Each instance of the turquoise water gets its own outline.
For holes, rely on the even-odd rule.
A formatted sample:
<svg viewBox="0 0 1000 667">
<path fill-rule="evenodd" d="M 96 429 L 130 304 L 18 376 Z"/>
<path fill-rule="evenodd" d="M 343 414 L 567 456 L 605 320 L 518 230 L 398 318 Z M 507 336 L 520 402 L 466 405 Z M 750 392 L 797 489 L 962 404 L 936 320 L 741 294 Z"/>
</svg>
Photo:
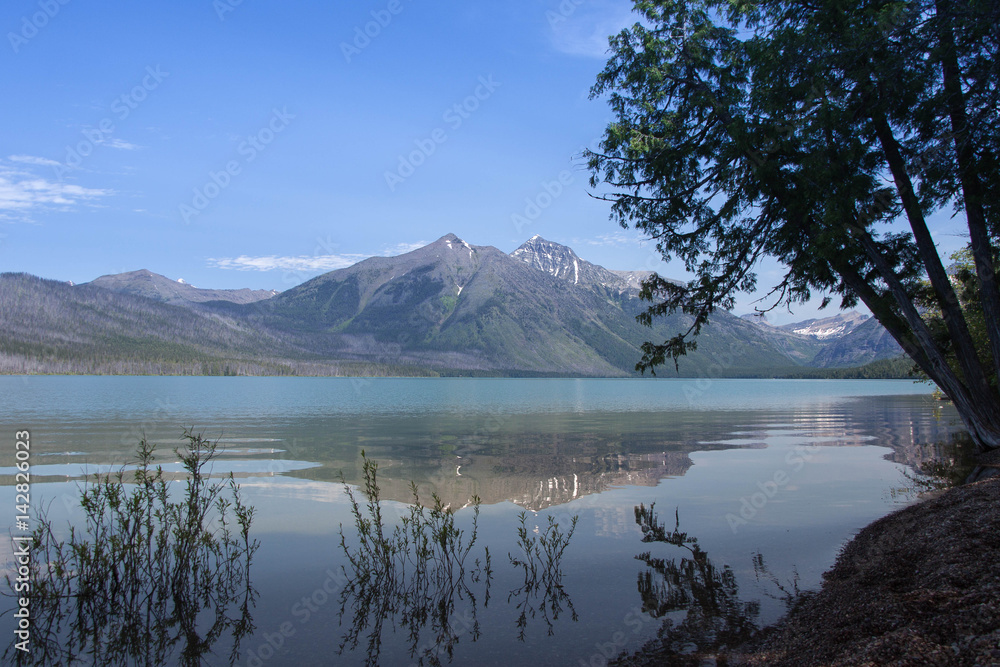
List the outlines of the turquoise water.
<svg viewBox="0 0 1000 667">
<path fill-rule="evenodd" d="M 341 581 L 329 581 L 343 563 L 337 527 L 352 524 L 340 474 L 352 485 L 360 482 L 360 450 L 379 463 L 382 489 L 393 522 L 404 514 L 412 480 L 426 498 L 433 491 L 458 512 L 459 525 L 469 527 L 471 495 L 482 497 L 479 546 L 490 546 L 495 573 L 488 606 L 477 596 L 474 632 L 467 599 L 458 606 L 452 619 L 453 664 L 602 664 L 608 653 L 639 648 L 668 618 L 679 624 L 685 612 L 658 610 L 656 594 L 641 585 L 648 566 L 635 557 L 645 551 L 666 560 L 685 557 L 686 550 L 663 543 L 644 544 L 632 508 L 653 503 L 671 530 L 675 516 L 719 568 L 730 567 L 741 600 L 759 605 L 753 623 L 773 622 L 783 611 L 781 587 L 815 588 L 842 544 L 863 526 L 913 498 L 912 468 L 953 455 L 947 444 L 959 429 L 954 412 L 929 396 L 930 386 L 906 381 L 486 379 L 173 378 L 147 377 L 2 377 L 0 414 L 9 436 L 0 459 L 0 507 L 14 507 L 13 431 L 32 431 L 32 503 L 49 502 L 53 517 L 64 524 L 82 518 L 75 502 L 83 475 L 126 464 L 140 436 L 159 443 L 165 469 L 177 468 L 173 448 L 185 426 L 219 439 L 226 452 L 215 464 L 215 473 L 234 473 L 257 512 L 253 530 L 262 544 L 252 572 L 260 596 L 253 614 L 258 632 L 244 642 L 240 664 L 339 664 L 365 664 L 367 642 L 336 655 L 351 618 L 340 614 Z M 529 529 L 543 532 L 551 515 L 564 527 L 579 516 L 576 532 L 562 559 L 562 611 L 556 619 L 524 604 L 515 567 L 517 516 L 526 510 Z M 382 628 L 379 664 L 448 662 L 448 655 L 435 648 L 430 627 L 413 643 L 401 625 Z M 526 607 L 536 611 L 521 630 L 517 618 Z M 0 557 L 9 561 L 11 546 L 0 541 Z M 758 555 L 768 570 L 753 569 Z"/>
<path fill-rule="evenodd" d="M 261 417 L 284 418 L 337 414 L 506 413 L 644 412 L 662 410 L 753 410 L 830 404 L 851 396 L 928 395 L 931 385 L 909 381 L 837 380 L 605 379 L 473 379 L 459 378 L 343 379 L 335 378 L 107 377 L 32 376 L 0 379 L 5 399 L 3 413 L 30 420 L 55 418 L 88 421 L 177 412 L 191 420 L 203 417 L 226 420 Z"/>
</svg>

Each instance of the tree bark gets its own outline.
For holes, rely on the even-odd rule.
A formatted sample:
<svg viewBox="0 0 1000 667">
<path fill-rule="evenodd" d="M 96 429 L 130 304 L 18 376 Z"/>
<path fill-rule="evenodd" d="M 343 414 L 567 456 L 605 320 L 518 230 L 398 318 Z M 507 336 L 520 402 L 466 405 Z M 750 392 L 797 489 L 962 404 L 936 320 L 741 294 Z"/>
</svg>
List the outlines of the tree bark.
<svg viewBox="0 0 1000 667">
<path fill-rule="evenodd" d="M 873 105 L 870 115 L 912 230 L 919 254 L 931 284 L 937 296 L 942 315 L 951 337 L 956 355 L 970 389 L 985 398 L 992 393 L 986 373 L 983 368 L 957 296 L 941 260 L 927 225 L 897 142 L 883 112 Z"/>
<path fill-rule="evenodd" d="M 852 234 L 888 285 L 903 318 L 898 317 L 878 296 L 874 289 L 847 262 L 836 256 L 828 260 L 854 292 L 871 308 L 876 317 L 904 349 L 950 397 L 978 449 L 985 451 L 1000 448 L 1000 403 L 990 399 L 990 393 L 976 395 L 958 378 L 945 359 L 909 295 L 865 229 L 853 221 L 844 228 L 861 234 Z M 714 110 L 727 130 L 731 132 L 735 122 L 730 110 L 721 104 L 709 87 L 696 75 L 691 83 L 711 100 Z M 762 166 L 760 154 L 746 147 L 745 155 L 756 170 Z M 780 203 L 786 199 L 787 193 L 772 188 L 772 194 Z M 800 228 L 808 230 L 814 227 L 800 219 Z"/>
<path fill-rule="evenodd" d="M 853 267 L 835 257 L 830 264 L 872 312 L 875 317 L 887 330 L 906 352 L 949 397 L 954 403 L 962 421 L 980 452 L 1000 448 L 1000 429 L 987 418 L 979 413 L 975 397 L 970 395 L 965 387 L 946 363 L 942 367 L 943 357 L 932 362 L 933 351 L 929 354 L 914 336 L 912 330 L 907 330 L 907 325 Z"/>
<path fill-rule="evenodd" d="M 936 0 L 935 4 L 941 51 L 941 68 L 946 102 L 954 140 L 964 204 L 970 234 L 971 248 L 981 288 L 981 298 L 993 360 L 993 371 L 1000 380 L 1000 294 L 994 262 L 994 249 L 989 239 L 989 234 L 983 202 L 983 188 L 976 169 L 974 149 L 968 131 L 968 121 L 954 36 L 951 26 L 951 0 Z"/>
</svg>

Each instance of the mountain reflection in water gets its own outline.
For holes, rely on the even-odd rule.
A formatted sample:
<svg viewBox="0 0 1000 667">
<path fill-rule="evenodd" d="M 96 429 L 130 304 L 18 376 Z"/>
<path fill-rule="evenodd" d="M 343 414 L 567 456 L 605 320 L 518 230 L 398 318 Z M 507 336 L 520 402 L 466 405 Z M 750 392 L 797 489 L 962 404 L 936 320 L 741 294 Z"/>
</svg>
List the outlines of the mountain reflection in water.
<svg viewBox="0 0 1000 667">
<path fill-rule="evenodd" d="M 298 478 L 337 482 L 342 470 L 351 484 L 363 479 L 357 463 L 360 446 L 382 462 L 382 497 L 408 502 L 410 481 L 435 490 L 447 505 L 461 506 L 474 494 L 487 505 L 508 501 L 535 512 L 620 486 L 656 486 L 661 480 L 686 475 L 692 466 L 691 453 L 767 447 L 772 438 L 785 435 L 808 440 L 811 445 L 839 447 L 889 446 L 888 460 L 917 468 L 924 462 L 942 456 L 941 448 L 926 445 L 947 440 L 955 428 L 945 416 L 931 421 L 926 414 L 940 414 L 941 406 L 920 395 L 860 400 L 760 411 L 631 413 L 537 414 L 496 416 L 471 414 L 375 415 L 362 419 L 333 417 L 311 418 L 295 425 L 298 435 L 282 458 L 318 462 L 320 466 L 287 473 Z M 905 400 L 906 411 L 898 409 Z"/>
<path fill-rule="evenodd" d="M 600 663 L 656 639 L 664 622 L 672 621 L 674 650 L 711 653 L 717 637 L 736 637 L 753 624 L 769 624 L 781 615 L 788 590 L 816 588 L 844 540 L 919 492 L 925 476 L 906 477 L 908 469 L 938 471 L 940 462 L 959 461 L 952 437 L 962 429 L 952 408 L 930 398 L 929 389 L 909 382 L 849 381 L 402 379 L 369 380 L 296 378 L 31 378 L 0 378 L 7 399 L 0 409 L 7 423 L 33 424 L 32 501 L 49 501 L 59 525 L 85 525 L 78 506 L 80 472 L 122 465 L 143 428 L 159 443 L 175 438 L 182 424 L 195 423 L 232 448 L 219 453 L 215 472 L 233 472 L 254 508 L 254 537 L 261 541 L 252 572 L 260 596 L 252 610 L 256 629 L 245 639 L 239 665 L 365 664 L 369 635 L 380 618 L 381 664 L 448 662 L 479 665 Z M 481 498 L 480 536 L 466 564 L 467 593 L 461 586 L 432 591 L 409 609 L 369 585 L 368 612 L 349 598 L 341 616 L 338 601 L 352 569 L 339 544 L 339 524 L 353 550 L 352 518 L 340 471 L 355 493 L 364 493 L 362 450 L 379 462 L 379 488 L 389 532 L 410 513 L 413 481 L 427 500 L 437 493 L 443 508 L 455 508 L 455 529 L 472 530 L 471 496 Z M 517 536 L 523 511 L 528 537 L 541 541 L 551 516 L 567 534 L 574 516 L 580 516 L 557 577 L 533 579 L 509 560 L 526 561 Z M 655 502 L 657 509 L 679 507 L 682 526 L 697 537 L 703 560 L 683 545 L 655 541 L 636 547 L 643 534 L 632 507 Z M 490 601 L 486 604 L 485 577 L 474 583 L 469 574 L 487 546 L 493 555 Z M 363 619 L 356 649 L 334 655 L 358 612 Z M 206 664 L 225 663 L 232 641 L 221 635 Z M 743 516 L 743 507 L 780 475 L 781 487 Z M 14 468 L 0 464 L 8 506 L 14 505 Z M 678 590 L 685 590 L 697 610 L 673 609 Z M 411 617 L 421 629 L 414 655 L 409 634 Z M 0 545 L 0 562 L 11 562 L 10 541 Z M 11 626 L 12 611 L 0 617 L 0 630 Z M 233 600 L 229 615 L 238 619 L 240 600 Z M 755 558 L 765 544 L 766 568 Z M 395 603 L 399 613 L 380 613 Z M 648 549 L 648 561 L 634 558 Z"/>
</svg>

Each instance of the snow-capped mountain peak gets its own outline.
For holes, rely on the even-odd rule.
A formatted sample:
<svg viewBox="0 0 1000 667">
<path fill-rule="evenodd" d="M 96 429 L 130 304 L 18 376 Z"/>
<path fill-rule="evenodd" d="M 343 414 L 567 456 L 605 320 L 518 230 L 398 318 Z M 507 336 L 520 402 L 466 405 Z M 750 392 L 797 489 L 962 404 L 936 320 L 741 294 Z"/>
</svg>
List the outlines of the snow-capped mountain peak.
<svg viewBox="0 0 1000 667">
<path fill-rule="evenodd" d="M 555 277 L 569 280 L 579 285 L 580 277 L 581 260 L 572 249 L 566 246 L 546 240 L 537 234 L 512 252 L 511 256 L 527 263 Z"/>
<path fill-rule="evenodd" d="M 618 293 L 639 291 L 642 280 L 648 276 L 650 272 L 640 271 L 620 271 L 610 270 L 580 258 L 572 248 L 555 242 L 549 241 L 536 234 L 509 255 L 555 277 L 577 285 L 606 287 Z"/>
<path fill-rule="evenodd" d="M 801 335 L 810 336 L 823 340 L 839 338 L 849 333 L 868 320 L 870 316 L 853 311 L 839 313 L 832 317 L 806 320 L 801 322 L 784 325 L 777 328 Z"/>
</svg>

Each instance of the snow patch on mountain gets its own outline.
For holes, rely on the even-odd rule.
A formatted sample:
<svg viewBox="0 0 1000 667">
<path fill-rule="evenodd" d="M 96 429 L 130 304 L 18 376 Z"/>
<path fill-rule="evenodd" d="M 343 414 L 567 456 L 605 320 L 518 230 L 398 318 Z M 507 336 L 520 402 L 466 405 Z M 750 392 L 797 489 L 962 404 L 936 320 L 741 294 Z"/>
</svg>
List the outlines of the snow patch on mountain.
<svg viewBox="0 0 1000 667">
<path fill-rule="evenodd" d="M 648 276 L 650 272 L 618 271 L 609 270 L 581 259 L 572 249 L 564 245 L 546 240 L 539 235 L 535 235 L 509 255 L 513 258 L 522 261 L 548 274 L 579 286 L 600 286 L 619 292 L 638 292 L 643 279 Z"/>
<path fill-rule="evenodd" d="M 834 337 L 839 337 L 847 333 L 852 329 L 848 324 L 843 324 L 838 326 L 820 327 L 809 326 L 792 330 L 793 332 L 802 335 L 811 335 L 823 339 Z"/>
<path fill-rule="evenodd" d="M 810 336 L 820 340 L 833 340 L 845 336 L 853 331 L 871 317 L 854 311 L 848 311 L 831 317 L 818 319 L 811 319 L 800 322 L 783 325 L 775 328 L 792 333 L 805 336 Z"/>
</svg>

